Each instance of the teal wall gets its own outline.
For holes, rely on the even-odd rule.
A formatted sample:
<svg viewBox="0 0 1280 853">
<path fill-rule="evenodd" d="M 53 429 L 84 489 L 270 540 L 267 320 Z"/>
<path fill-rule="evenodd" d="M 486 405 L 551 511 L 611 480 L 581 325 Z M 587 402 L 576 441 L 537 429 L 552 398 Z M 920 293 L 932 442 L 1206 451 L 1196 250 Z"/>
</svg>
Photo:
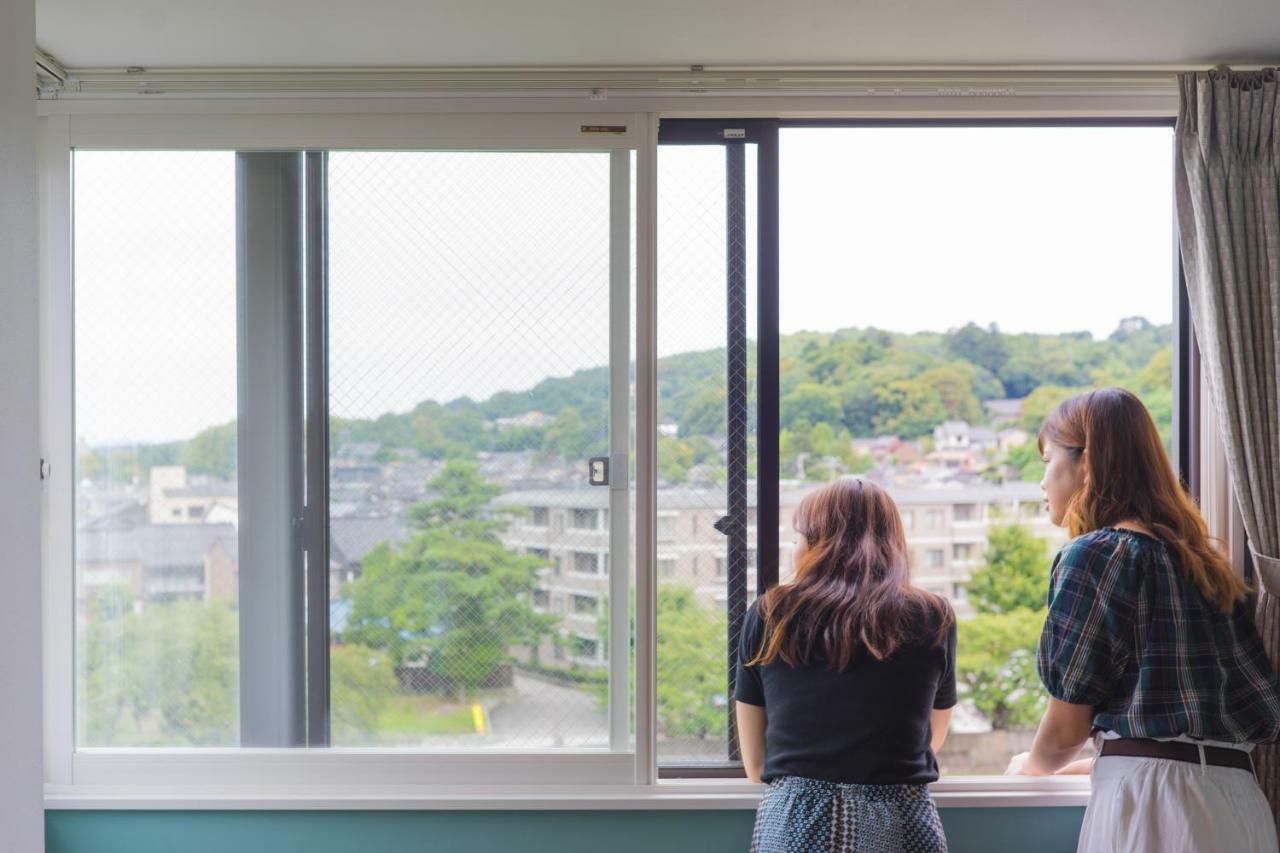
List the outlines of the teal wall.
<svg viewBox="0 0 1280 853">
<path fill-rule="evenodd" d="M 295 811 L 185 812 L 163 811 L 49 811 L 46 815 L 46 853 L 359 853 L 482 853 L 504 851 L 527 853 L 704 853 L 747 850 L 754 813 L 740 810 L 702 811 L 641 811 L 500 811 L 324 812 Z M 951 853 L 1069 853 L 1075 849 L 1083 808 L 1021 808 L 941 809 Z"/>
</svg>

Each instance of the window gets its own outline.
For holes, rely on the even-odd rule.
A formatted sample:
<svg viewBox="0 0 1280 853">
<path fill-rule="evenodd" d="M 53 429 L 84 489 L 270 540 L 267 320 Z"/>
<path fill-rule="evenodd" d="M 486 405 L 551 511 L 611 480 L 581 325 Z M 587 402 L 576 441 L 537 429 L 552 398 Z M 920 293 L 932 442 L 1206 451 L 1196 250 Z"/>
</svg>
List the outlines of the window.
<svg viewBox="0 0 1280 853">
<path fill-rule="evenodd" d="M 576 127 L 571 150 L 231 152 L 76 151 L 74 199 L 76 495 L 76 743 L 89 747 L 410 747 L 425 752 L 596 749 L 629 754 L 626 637 L 606 660 L 610 630 L 627 628 L 629 577 L 608 580 L 610 547 L 627 566 L 630 490 L 588 488 L 581 475 L 590 456 L 630 454 L 631 154 L 580 143 Z M 564 638 L 565 598 L 539 584 L 560 566 L 553 553 L 569 554 L 587 589 L 571 602 L 579 631 L 569 651 L 613 673 L 586 684 L 554 671 L 552 688 L 523 676 L 526 667 L 578 671 L 552 651 Z"/>
<path fill-rule="evenodd" d="M 593 509 L 573 509 L 571 527 L 580 530 L 595 530 L 597 527 L 597 511 Z"/>
<path fill-rule="evenodd" d="M 631 754 L 654 754 L 663 774 L 732 772 L 737 756 L 729 719 L 732 639 L 756 590 L 791 577 L 791 516 L 803 496 L 834 477 L 865 476 L 889 484 L 926 585 L 955 602 L 963 635 L 1016 622 L 965 590 L 990 538 L 1013 526 L 1053 547 L 1059 534 L 1039 512 L 1034 424 L 1062 393 L 1105 381 L 1136 385 L 1171 442 L 1177 359 L 1166 210 L 1141 203 L 1167 190 L 1168 128 L 773 128 L 774 155 L 759 143 L 765 122 L 744 122 L 746 140 L 662 147 L 657 156 L 657 345 L 657 456 L 655 601 L 658 649 L 626 636 L 632 602 L 628 493 L 584 486 L 585 458 L 628 451 L 630 365 L 644 363 L 609 335 L 625 258 L 616 250 L 628 165 L 584 142 L 568 151 L 237 153 L 76 151 L 74 211 L 74 494 L 74 664 L 75 741 L 82 747 L 373 746 L 467 764 L 464 753 L 489 750 L 474 776 L 507 783 L 507 752 L 547 753 L 566 766 L 599 751 L 556 780 L 636 779 Z M 964 727 L 940 757 L 944 773 L 999 773 L 1034 712 L 990 705 L 992 673 L 976 665 L 960 673 Z M 485 536 L 511 586 L 486 600 L 520 627 L 474 620 L 442 553 L 453 534 Z M 1053 133 L 1101 153 L 1087 162 L 1118 170 L 1105 187 L 1124 229 L 1061 214 L 1075 195 L 1100 196 Z M 657 655 L 656 738 L 632 726 L 628 649 Z M 303 289 L 274 316 L 238 287 L 237 266 L 294 271 Z M 1031 272 L 1039 289 L 1109 292 L 1098 317 L 1056 317 L 1023 297 Z M 300 722 L 262 738 L 253 713 L 273 706 Z M 238 237 L 269 234 L 265 222 L 307 222 L 301 234 L 242 245 Z M 246 392 L 289 427 L 274 434 L 239 405 Z M 936 251 L 884 254 L 900 235 L 924 233 Z M 1034 640 L 1010 636 L 997 671 L 1026 660 Z M 328 507 L 328 524 L 292 530 L 298 505 Z M 298 369 L 299 382 L 247 368 L 269 363 L 262 348 Z M 938 213 L 982 195 L 984 216 Z M 466 525 L 449 521 L 455 488 L 465 497 Z M 325 266 L 303 255 L 326 233 Z M 91 749 L 78 758 L 90 767 L 111 757 Z M 286 192 L 295 177 L 307 183 L 301 201 Z M 297 662 L 261 679 L 270 660 Z M 272 452 L 295 468 L 267 471 Z M 981 195 L 962 182 L 981 175 Z M 254 185 L 237 187 L 238 165 Z"/>
<path fill-rule="evenodd" d="M 216 152 L 83 152 L 75 154 L 75 406 L 79 453 L 76 462 L 76 743 L 84 747 L 168 747 L 235 746 L 241 735 L 237 694 L 242 659 L 237 624 L 237 326 L 235 154 Z M 227 492 L 223 523 L 203 523 L 199 513 L 186 512 L 186 499 L 196 487 Z M 182 286 L 173 286 L 175 270 L 181 270 Z"/>
<path fill-rule="evenodd" d="M 749 354 L 757 340 L 755 270 L 755 212 L 750 202 L 758 161 L 756 146 L 749 141 L 737 146 L 665 145 L 658 149 L 657 312 L 657 355 L 664 361 L 658 377 L 658 421 L 678 424 L 676 436 L 658 438 L 657 541 L 667 548 L 696 549 L 714 559 L 715 579 L 703 585 L 679 570 L 657 566 L 657 636 L 668 638 L 656 649 L 657 665 L 665 682 L 657 694 L 655 751 L 660 766 L 722 764 L 733 757 L 729 733 L 730 679 L 725 654 L 748 604 L 747 552 L 755 519 L 751 470 L 757 458 L 759 418 L 749 394 Z M 742 195 L 733 194 L 731 176 L 741 178 Z"/>
<path fill-rule="evenodd" d="M 755 586 L 789 578 L 792 543 L 778 541 L 772 510 L 785 534 L 796 505 L 818 485 L 838 477 L 865 476 L 885 484 L 899 505 L 916 566 L 936 593 L 955 598 L 992 536 L 1044 539 L 1047 553 L 1063 535 L 1018 507 L 1039 498 L 1034 436 L 1040 420 L 1064 395 L 1101 381 L 1130 385 L 1144 398 L 1166 436 L 1172 425 L 1170 361 L 1174 336 L 1169 127 L 1063 127 L 835 126 L 761 122 L 665 122 L 658 190 L 664 193 L 666 168 L 681 183 L 660 196 L 660 220 L 671 224 L 667 251 L 681 266 L 659 277 L 659 328 L 682 325 L 682 316 L 705 316 L 715 308 L 688 309 L 700 290 L 680 277 L 703 261 L 706 281 L 715 283 L 732 332 L 742 316 L 734 302 L 735 274 L 744 274 L 748 293 L 777 307 L 775 324 L 763 326 L 747 304 L 743 338 L 755 343 L 754 385 L 734 392 L 718 374 L 690 387 L 695 352 L 706 371 L 712 351 L 728 364 L 735 354 L 733 339 L 662 350 L 668 382 L 663 421 L 701 425 L 701 415 L 746 409 L 746 462 L 736 470 L 726 454 L 726 484 L 742 471 L 761 521 L 716 570 L 725 580 L 732 642 L 735 607 Z M 1023 718 L 991 706 L 987 689 L 996 669 L 961 672 L 961 704 L 979 722 L 940 758 L 947 773 L 998 773 L 1006 766 L 1005 737 L 1023 737 Z M 1107 309 L 1057 312 L 1025 294 L 1033 287 L 1094 294 L 1087 302 Z M 964 636 L 1014 618 L 966 598 L 959 612 Z M 733 231 L 737 198 L 746 199 L 744 222 L 759 204 L 760 230 Z M 750 168 L 766 142 L 777 151 L 776 170 Z M 1028 631 L 1005 650 L 1015 663 L 1035 646 Z M 922 216 L 941 251 L 919 252 Z M 680 236 L 696 228 L 712 246 L 690 250 Z M 1099 220 L 1091 218 L 1100 194 L 1117 201 Z M 1065 171 L 1044 167 L 1069 151 L 1072 164 Z M 693 449 L 670 446 L 672 468 Z M 767 424 L 775 415 L 778 444 L 769 448 Z M 724 142 L 723 129 L 736 127 L 743 143 Z M 1045 596 L 1033 594 L 1026 607 L 1039 613 Z M 762 175 L 779 182 L 767 195 L 758 183 Z M 691 755 L 658 746 L 674 763 Z M 832 270 L 839 270 L 839 297 L 832 298 Z M 776 269 L 759 264 L 765 246 Z M 1124 222 L 1143 222 L 1131 236 Z M 676 373 L 688 357 L 689 376 Z M 734 568 L 748 566 L 745 583 Z M 971 214 L 978 197 L 983 215 Z"/>
<path fill-rule="evenodd" d="M 998 561 L 1012 547 L 1044 548 L 1045 558 L 1025 584 L 1024 610 L 1042 614 L 1049 557 L 1066 533 L 1041 521 L 1038 483 L 1042 470 L 1034 438 L 1043 418 L 1065 395 L 1103 383 L 1130 387 L 1142 398 L 1171 442 L 1175 275 L 1170 232 L 1172 139 L 1169 127 L 892 127 L 784 127 L 778 131 L 780 190 L 779 354 L 780 476 L 787 479 L 803 468 L 807 483 L 782 496 L 792 507 L 815 483 L 870 470 L 898 502 L 922 580 L 957 603 L 961 647 L 1000 635 L 995 657 L 958 672 L 961 711 L 975 722 L 969 731 L 954 731 L 939 758 L 944 773 L 1001 773 L 1008 761 L 1005 743 L 1028 737 L 1042 710 L 1043 690 L 1034 671 L 1018 662 L 1033 659 L 1040 625 L 964 592 L 962 575 L 980 570 L 980 554 L 997 554 L 994 571 L 1019 571 L 1017 560 Z M 989 690 L 1009 675 L 1035 699 L 1007 706 Z M 1061 311 L 1033 295 L 1070 291 L 1074 296 Z M 842 299 L 832 299 L 832 269 L 840 269 Z M 930 251 L 909 250 L 925 233 Z M 987 551 L 993 536 L 1010 546 Z M 917 347 L 927 337 L 929 355 Z"/>
<path fill-rule="evenodd" d="M 590 661 L 595 661 L 598 657 L 599 644 L 596 639 L 579 635 L 575 635 L 572 639 L 572 649 L 571 653 L 574 658 L 583 659 Z"/>
<path fill-rule="evenodd" d="M 597 554 L 590 552 L 575 552 L 572 554 L 573 564 L 573 570 L 578 573 L 595 575 L 600 573 L 600 564 Z"/>
</svg>

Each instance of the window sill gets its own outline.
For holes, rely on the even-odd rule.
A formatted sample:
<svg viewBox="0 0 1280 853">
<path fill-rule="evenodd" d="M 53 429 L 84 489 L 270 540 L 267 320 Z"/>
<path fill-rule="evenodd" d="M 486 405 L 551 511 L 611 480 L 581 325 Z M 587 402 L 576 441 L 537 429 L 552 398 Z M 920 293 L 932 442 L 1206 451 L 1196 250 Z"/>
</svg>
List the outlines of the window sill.
<svg viewBox="0 0 1280 853">
<path fill-rule="evenodd" d="M 45 810 L 552 810 L 752 810 L 757 808 L 764 786 L 715 780 L 683 780 L 650 786 L 619 786 L 611 790 L 573 786 L 453 786 L 447 789 L 418 786 L 321 787 L 311 788 L 193 786 L 162 789 L 141 787 L 45 785 Z M 935 783 L 930 789 L 938 808 L 1031 807 L 1083 807 L 1089 802 L 1089 778 L 1051 779 L 988 777 L 954 777 Z"/>
</svg>

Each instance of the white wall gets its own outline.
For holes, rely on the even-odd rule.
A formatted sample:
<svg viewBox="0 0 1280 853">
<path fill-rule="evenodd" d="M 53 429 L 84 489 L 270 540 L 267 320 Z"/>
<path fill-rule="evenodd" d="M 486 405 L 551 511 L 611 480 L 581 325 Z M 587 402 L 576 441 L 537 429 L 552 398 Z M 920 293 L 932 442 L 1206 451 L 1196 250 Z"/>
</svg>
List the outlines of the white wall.
<svg viewBox="0 0 1280 853">
<path fill-rule="evenodd" d="M 38 331 L 36 127 L 34 82 L 35 0 L 0 0 L 0 544 L 0 724 L 0 847 L 11 853 L 34 853 L 43 849 L 40 592 L 40 509 L 37 335 Z"/>
</svg>

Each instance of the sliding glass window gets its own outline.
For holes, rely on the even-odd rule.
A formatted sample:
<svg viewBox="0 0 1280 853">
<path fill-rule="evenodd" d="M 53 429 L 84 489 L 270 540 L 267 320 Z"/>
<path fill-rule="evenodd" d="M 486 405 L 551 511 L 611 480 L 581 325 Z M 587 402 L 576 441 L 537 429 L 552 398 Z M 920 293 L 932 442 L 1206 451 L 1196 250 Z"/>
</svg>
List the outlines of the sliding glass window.
<svg viewBox="0 0 1280 853">
<path fill-rule="evenodd" d="M 453 750 L 629 750 L 630 744 L 631 443 L 632 153 L 605 151 L 297 152 L 75 152 L 76 678 L 78 745 L 84 747 L 349 746 Z"/>
<path fill-rule="evenodd" d="M 1042 511 L 1036 430 L 1056 403 L 1076 391 L 1119 384 L 1142 396 L 1176 460 L 1190 459 L 1185 383 L 1191 343 L 1178 292 L 1172 231 L 1172 128 L 1167 125 L 870 124 L 693 120 L 664 122 L 659 168 L 659 397 L 661 404 L 659 556 L 671 554 L 672 568 L 660 577 L 658 624 L 658 752 L 666 776 L 733 774 L 736 755 L 726 694 L 733 676 L 736 609 L 770 584 L 793 577 L 794 510 L 805 496 L 836 477 L 867 477 L 887 487 L 903 515 L 917 584 L 949 599 L 960 617 L 959 703 L 940 765 L 949 774 L 1000 774 L 1013 753 L 1027 749 L 1046 700 L 1034 666 L 1052 554 L 1066 539 Z M 721 536 L 709 526 L 732 496 L 735 474 L 745 475 L 745 539 L 731 510 Z M 746 283 L 734 283 L 735 242 L 741 239 L 761 258 L 777 257 L 776 279 L 766 263 L 745 267 Z M 730 426 L 741 412 L 748 413 L 748 460 L 735 469 Z M 734 320 L 741 291 L 758 298 L 750 322 Z M 747 334 L 746 360 L 735 355 L 735 324 Z M 756 199 L 735 227 L 734 199 Z M 727 641 L 728 658 L 692 629 Z M 699 555 L 711 547 L 717 562 L 702 574 Z M 748 168 L 732 166 L 745 149 Z"/>
</svg>

